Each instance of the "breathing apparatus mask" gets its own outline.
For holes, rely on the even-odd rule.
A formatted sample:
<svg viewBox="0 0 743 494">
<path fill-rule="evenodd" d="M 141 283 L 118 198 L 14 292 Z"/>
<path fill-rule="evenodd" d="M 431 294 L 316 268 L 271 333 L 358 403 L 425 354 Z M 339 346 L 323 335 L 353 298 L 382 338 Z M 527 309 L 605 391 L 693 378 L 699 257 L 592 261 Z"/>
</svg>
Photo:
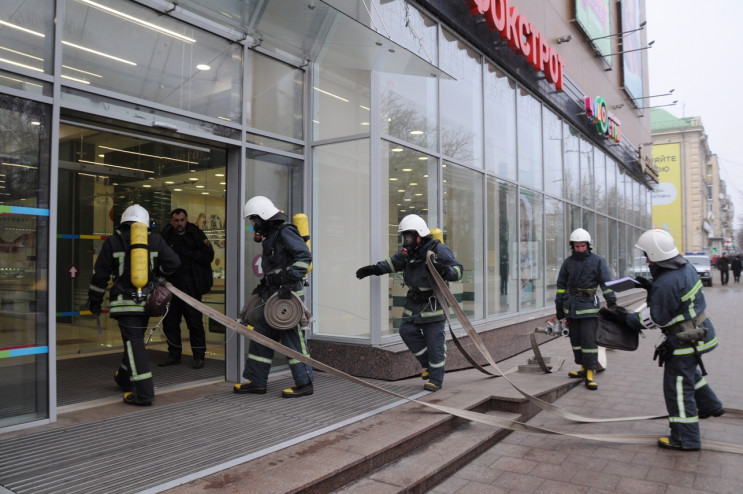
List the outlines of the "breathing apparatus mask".
<svg viewBox="0 0 743 494">
<path fill-rule="evenodd" d="M 249 216 L 249 220 L 251 221 L 254 233 L 253 240 L 257 243 L 262 242 L 265 231 L 266 222 L 261 218 L 257 215 Z"/>
<path fill-rule="evenodd" d="M 417 249 L 420 244 L 421 239 L 417 232 L 413 230 L 409 230 L 402 233 L 402 237 L 403 241 L 402 246 L 402 254 L 409 255 Z"/>
</svg>

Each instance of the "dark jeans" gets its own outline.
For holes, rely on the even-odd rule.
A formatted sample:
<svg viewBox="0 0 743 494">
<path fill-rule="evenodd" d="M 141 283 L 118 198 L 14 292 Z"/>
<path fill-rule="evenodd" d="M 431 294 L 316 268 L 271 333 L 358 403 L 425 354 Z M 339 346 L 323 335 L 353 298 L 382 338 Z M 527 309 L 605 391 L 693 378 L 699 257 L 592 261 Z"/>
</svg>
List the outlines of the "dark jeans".
<svg viewBox="0 0 743 494">
<path fill-rule="evenodd" d="M 729 279 L 729 271 L 727 270 L 721 270 L 721 284 L 725 285 L 728 283 Z"/>
<path fill-rule="evenodd" d="M 184 318 L 189 332 L 189 339 L 194 359 L 203 359 L 205 355 L 206 343 L 204 326 L 201 312 L 191 306 L 184 301 L 173 296 L 168 313 L 163 322 L 163 331 L 167 339 L 169 356 L 173 358 L 180 358 L 182 351 L 181 329 L 180 325 L 182 316 Z M 192 297 L 200 301 L 202 296 L 190 294 Z"/>
</svg>

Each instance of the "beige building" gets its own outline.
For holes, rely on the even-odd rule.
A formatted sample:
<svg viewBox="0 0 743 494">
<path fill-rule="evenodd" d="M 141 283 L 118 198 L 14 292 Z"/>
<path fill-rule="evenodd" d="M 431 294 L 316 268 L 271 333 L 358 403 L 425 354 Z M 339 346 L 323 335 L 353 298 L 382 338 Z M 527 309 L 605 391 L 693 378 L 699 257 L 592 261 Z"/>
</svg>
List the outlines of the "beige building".
<svg viewBox="0 0 743 494">
<path fill-rule="evenodd" d="M 726 191 L 725 183 L 720 177 L 717 156 L 711 152 L 701 117 L 679 118 L 658 107 L 651 112 L 652 125 L 653 159 L 659 173 L 659 184 L 653 195 L 652 224 L 658 228 L 664 228 L 673 234 L 679 249 L 686 252 L 706 252 L 712 257 L 723 249 L 733 250 L 732 236 L 733 205 Z"/>
</svg>

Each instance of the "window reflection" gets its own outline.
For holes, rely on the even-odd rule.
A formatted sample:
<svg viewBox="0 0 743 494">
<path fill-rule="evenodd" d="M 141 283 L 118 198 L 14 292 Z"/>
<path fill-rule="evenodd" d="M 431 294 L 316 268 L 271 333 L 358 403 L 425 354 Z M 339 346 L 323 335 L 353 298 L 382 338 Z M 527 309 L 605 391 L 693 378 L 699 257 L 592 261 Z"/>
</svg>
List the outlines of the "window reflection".
<svg viewBox="0 0 743 494">
<path fill-rule="evenodd" d="M 50 74 L 53 68 L 53 59 L 50 55 L 53 51 L 54 2 L 48 1 L 43 2 L 23 0 L 3 0 L 0 4 L 0 61 L 15 68 L 34 72 Z"/>
<path fill-rule="evenodd" d="M 503 72 L 492 65 L 488 64 L 485 80 L 485 139 L 486 169 L 508 179 L 515 180 L 517 173 L 516 140 L 516 84 Z"/>
<path fill-rule="evenodd" d="M 542 226 L 543 216 L 543 197 L 539 194 L 526 190 L 521 190 L 519 194 L 519 229 L 518 258 L 520 305 L 522 309 L 539 307 L 544 304 L 543 272 Z"/>
<path fill-rule="evenodd" d="M 517 105 L 518 141 L 518 167 L 519 182 L 523 185 L 542 190 L 542 132 L 541 103 L 535 98 L 522 89 L 518 92 Z"/>
<path fill-rule="evenodd" d="M 437 150 L 438 140 L 437 83 L 435 79 L 386 73 L 380 73 L 381 103 L 380 111 L 381 127 L 382 134 L 388 135 L 427 149 Z"/>
</svg>

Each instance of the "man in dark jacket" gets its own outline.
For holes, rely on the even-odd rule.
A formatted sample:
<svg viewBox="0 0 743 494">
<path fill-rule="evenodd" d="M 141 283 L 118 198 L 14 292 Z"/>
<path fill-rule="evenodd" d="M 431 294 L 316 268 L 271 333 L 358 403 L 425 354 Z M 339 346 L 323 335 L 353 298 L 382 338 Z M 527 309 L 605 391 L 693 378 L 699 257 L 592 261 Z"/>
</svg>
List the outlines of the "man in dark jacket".
<svg viewBox="0 0 743 494">
<path fill-rule="evenodd" d="M 263 196 L 255 196 L 245 204 L 243 212 L 245 218 L 251 222 L 255 241 L 262 243 L 262 254 L 261 265 L 264 275 L 253 293 L 259 295 L 264 305 L 274 293 L 281 299 L 290 299 L 293 292 L 303 300 L 304 294 L 303 280 L 312 262 L 312 255 L 306 243 L 295 226 L 287 222 L 288 216 L 273 204 L 271 200 Z M 251 340 L 249 344 L 248 355 L 242 375 L 246 382 L 234 384 L 234 393 L 242 393 L 265 394 L 274 351 L 267 347 Z M 309 352 L 304 332 L 299 324 L 292 329 L 280 330 L 268 324 L 262 310 L 254 326 L 255 332 L 268 337 L 297 352 L 309 357 Z M 295 385 L 282 391 L 282 398 L 293 398 L 312 395 L 314 376 L 312 367 L 296 359 L 289 359 L 289 365 Z"/>
<path fill-rule="evenodd" d="M 141 205 L 136 204 L 127 208 L 122 215 L 120 224 L 116 232 L 105 240 L 95 264 L 89 287 L 87 307 L 96 316 L 100 315 L 104 296 L 109 280 L 113 275 L 114 283 L 110 290 L 110 316 L 118 321 L 124 346 L 124 353 L 121 365 L 114 377 L 118 385 L 127 391 L 124 396 L 124 403 L 141 406 L 150 406 L 154 398 L 154 388 L 144 343 L 144 334 L 147 328 L 149 319 L 145 312 L 145 302 L 146 296 L 153 286 L 153 277 L 168 275 L 176 270 L 180 263 L 179 258 L 158 234 L 153 233 L 148 236 L 149 265 L 145 268 L 136 265 L 134 269 L 147 269 L 149 283 L 142 291 L 141 298 L 131 279 L 132 266 L 130 248 L 135 247 L 142 249 L 143 245 L 131 246 L 131 225 L 136 222 L 149 226 L 149 214 Z"/>
<path fill-rule="evenodd" d="M 178 208 L 171 212 L 170 224 L 163 229 L 162 235 L 167 244 L 178 254 L 182 264 L 176 272 L 165 278 L 175 286 L 200 302 L 203 295 L 209 292 L 213 282 L 211 264 L 214 258 L 214 251 L 211 243 L 201 229 L 188 221 L 186 209 Z M 204 365 L 206 342 L 202 314 L 180 298 L 174 297 L 163 323 L 163 331 L 167 339 L 168 347 L 168 359 L 158 364 L 159 367 L 179 364 L 181 360 L 182 344 L 180 322 L 184 317 L 189 333 L 189 339 L 193 356 L 193 369 L 201 369 Z"/>
<path fill-rule="evenodd" d="M 648 230 L 639 237 L 636 247 L 645 253 L 652 277 L 652 282 L 638 277 L 637 279 L 648 292 L 646 308 L 640 312 L 626 312 L 623 308 L 601 309 L 601 315 L 637 330 L 648 329 L 660 329 L 663 334 L 663 342 L 656 346 L 656 357 L 664 368 L 663 391 L 669 418 L 670 436 L 658 438 L 658 446 L 665 449 L 682 450 L 699 450 L 701 446 L 699 419 L 722 416 L 725 412 L 722 403 L 716 395 L 702 372 L 701 355 L 714 349 L 719 344 L 711 319 L 705 314 L 706 306 L 702 283 L 695 269 L 678 251 L 671 235 L 663 229 Z"/>
<path fill-rule="evenodd" d="M 609 307 L 616 306 L 616 296 L 613 290 L 607 288 L 605 284 L 611 277 L 606 260 L 590 251 L 591 236 L 586 230 L 579 228 L 570 233 L 570 246 L 573 251 L 572 255 L 564 260 L 558 275 L 555 303 L 557 319 L 566 319 L 575 362 L 581 366 L 578 371 L 569 371 L 568 376 L 574 378 L 583 378 L 587 388 L 595 391 L 598 387 L 594 375 L 598 367 L 598 347 L 596 341 L 596 333 L 598 324 L 599 300 L 597 287 L 599 286 Z"/>
<path fill-rule="evenodd" d="M 436 254 L 435 268 L 445 281 L 459 281 L 463 273 L 463 268 L 446 245 L 434 240 L 426 223 L 420 216 L 412 214 L 406 216 L 401 220 L 398 229 L 403 241 L 402 248 L 392 256 L 375 264 L 359 268 L 355 274 L 359 280 L 371 275 L 380 275 L 403 271 L 404 284 L 409 287 L 399 331 L 401 338 L 422 366 L 423 370 L 421 377 L 428 380 L 424 385 L 425 390 L 434 392 L 441 389 L 445 373 L 446 352 L 445 317 L 444 310 L 438 303 L 432 289 L 434 281 L 431 279 L 426 260 L 427 253 L 432 250 Z"/>
<path fill-rule="evenodd" d="M 721 257 L 716 261 L 716 267 L 720 270 L 721 276 L 721 283 L 723 286 L 728 284 L 729 278 L 729 270 L 730 266 L 728 257 L 724 252 Z"/>
</svg>

